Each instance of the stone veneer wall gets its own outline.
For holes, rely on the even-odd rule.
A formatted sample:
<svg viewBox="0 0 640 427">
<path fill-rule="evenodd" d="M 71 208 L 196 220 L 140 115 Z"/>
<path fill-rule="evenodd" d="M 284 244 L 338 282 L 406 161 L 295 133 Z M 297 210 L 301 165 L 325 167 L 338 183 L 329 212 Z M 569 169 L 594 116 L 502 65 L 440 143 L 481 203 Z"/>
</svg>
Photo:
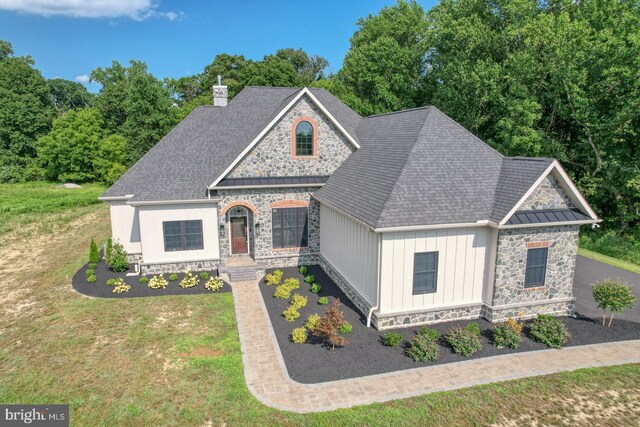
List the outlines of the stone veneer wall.
<svg viewBox="0 0 640 427">
<path fill-rule="evenodd" d="M 336 168 L 348 157 L 355 148 L 319 109 L 305 96 L 289 110 L 281 119 L 230 173 L 228 177 L 236 178 L 241 177 L 312 176 L 331 175 Z M 316 122 L 318 130 L 318 158 L 292 159 L 292 125 L 295 119 L 304 116 L 308 116 Z"/>
<path fill-rule="evenodd" d="M 574 204 L 556 179 L 550 174 L 549 174 L 526 200 L 519 209 L 520 210 L 559 209 L 573 208 Z"/>
<path fill-rule="evenodd" d="M 219 191 L 218 196 L 222 199 L 219 203 L 220 223 L 225 225 L 225 237 L 220 236 L 220 255 L 223 260 L 231 255 L 229 237 L 230 230 L 226 215 L 222 213 L 226 207 L 238 202 L 245 202 L 257 208 L 257 213 L 252 216 L 253 222 L 249 224 L 249 237 L 251 241 L 250 253 L 258 263 L 267 263 L 269 267 L 280 265 L 285 266 L 276 259 L 296 265 L 291 259 L 300 257 L 305 258 L 320 252 L 320 236 L 319 232 L 320 220 L 320 208 L 319 203 L 311 198 L 310 192 L 314 191 L 318 187 L 310 187 L 306 188 L 284 188 L 262 189 L 232 190 Z M 308 248 L 274 249 L 272 245 L 272 214 L 270 204 L 286 200 L 292 200 L 308 202 Z M 260 222 L 259 233 L 255 231 L 255 222 Z"/>
<path fill-rule="evenodd" d="M 427 324 L 431 324 L 449 321 L 467 319 L 476 319 L 480 317 L 482 309 L 482 304 L 474 304 L 465 306 L 450 308 L 438 308 L 428 311 L 410 312 L 385 316 L 381 316 L 375 313 L 373 317 L 373 324 L 378 330 L 382 330 L 394 328 L 411 327 Z"/>
<path fill-rule="evenodd" d="M 317 260 L 318 260 L 317 264 L 321 267 L 334 282 L 345 294 L 350 300 L 361 312 L 366 317 L 368 316 L 371 305 L 363 298 L 359 294 L 345 278 L 336 270 L 333 267 L 322 255 L 318 255 Z"/>
<path fill-rule="evenodd" d="M 199 261 L 178 262 L 166 263 L 157 263 L 141 264 L 141 271 L 142 275 L 153 274 L 171 273 L 178 272 L 184 272 L 185 270 L 189 270 L 193 272 L 198 271 L 209 271 L 216 270 L 220 264 L 220 260 L 201 260 Z"/>
</svg>

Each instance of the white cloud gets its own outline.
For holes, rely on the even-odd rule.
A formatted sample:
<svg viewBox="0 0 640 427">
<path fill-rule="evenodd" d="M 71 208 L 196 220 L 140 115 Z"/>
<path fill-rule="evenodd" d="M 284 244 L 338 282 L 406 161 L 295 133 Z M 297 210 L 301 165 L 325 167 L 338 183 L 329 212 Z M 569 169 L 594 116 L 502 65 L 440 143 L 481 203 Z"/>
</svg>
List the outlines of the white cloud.
<svg viewBox="0 0 640 427">
<path fill-rule="evenodd" d="M 75 77 L 75 81 L 83 83 L 87 83 L 90 81 L 90 77 L 88 75 L 84 74 L 85 75 L 79 75 Z"/>
<path fill-rule="evenodd" d="M 0 0 L 0 9 L 46 16 L 58 15 L 82 18 L 110 18 L 127 17 L 139 21 L 153 17 L 162 17 L 172 21 L 182 18 L 185 13 L 172 11 L 162 12 L 157 10 L 158 3 L 154 0 L 34 0 Z"/>
</svg>

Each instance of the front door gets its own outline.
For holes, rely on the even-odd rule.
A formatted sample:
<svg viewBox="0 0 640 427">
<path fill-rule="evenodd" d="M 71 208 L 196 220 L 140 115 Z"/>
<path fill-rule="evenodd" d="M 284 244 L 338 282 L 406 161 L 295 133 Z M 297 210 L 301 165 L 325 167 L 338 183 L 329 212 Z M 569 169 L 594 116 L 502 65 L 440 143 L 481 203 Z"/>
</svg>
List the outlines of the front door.
<svg viewBox="0 0 640 427">
<path fill-rule="evenodd" d="M 247 217 L 231 217 L 231 236 L 232 254 L 243 254 L 248 253 L 247 226 Z"/>
</svg>

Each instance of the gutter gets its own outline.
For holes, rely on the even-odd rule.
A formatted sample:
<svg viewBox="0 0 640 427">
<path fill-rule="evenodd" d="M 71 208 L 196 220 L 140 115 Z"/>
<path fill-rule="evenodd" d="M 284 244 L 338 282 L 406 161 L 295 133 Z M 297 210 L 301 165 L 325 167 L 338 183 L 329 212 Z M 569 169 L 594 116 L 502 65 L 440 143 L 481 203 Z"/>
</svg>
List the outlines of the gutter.
<svg viewBox="0 0 640 427">
<path fill-rule="evenodd" d="M 149 206 L 164 205 L 187 204 L 199 204 L 216 203 L 222 200 L 221 198 L 207 198 L 209 199 L 185 200 L 171 200 L 149 201 L 133 201 L 127 202 L 128 205 L 135 206 Z"/>
<path fill-rule="evenodd" d="M 381 270 L 382 240 L 382 236 L 380 233 L 378 236 L 378 244 L 377 267 L 377 294 L 376 305 L 370 308 L 367 317 L 367 328 L 371 327 L 371 318 L 374 310 L 376 310 L 379 308 L 381 295 Z"/>
<path fill-rule="evenodd" d="M 134 195 L 126 195 L 124 196 L 113 196 L 109 197 L 109 196 L 104 197 L 102 196 L 98 197 L 98 200 L 107 202 L 112 201 L 122 201 L 131 199 Z"/>
</svg>

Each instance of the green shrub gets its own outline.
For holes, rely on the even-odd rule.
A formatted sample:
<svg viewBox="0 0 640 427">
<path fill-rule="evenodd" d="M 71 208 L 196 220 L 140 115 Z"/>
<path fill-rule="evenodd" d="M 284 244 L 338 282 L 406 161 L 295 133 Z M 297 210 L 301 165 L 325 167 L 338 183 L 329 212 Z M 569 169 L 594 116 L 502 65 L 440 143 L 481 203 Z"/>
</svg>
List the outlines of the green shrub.
<svg viewBox="0 0 640 427">
<path fill-rule="evenodd" d="M 100 261 L 100 257 L 99 253 L 98 248 L 94 240 L 95 239 L 91 239 L 90 245 L 90 249 L 89 260 L 92 263 L 97 263 Z"/>
<path fill-rule="evenodd" d="M 92 262 L 93 263 L 89 263 L 88 268 L 91 269 L 95 269 L 97 266 L 97 264 Z"/>
<path fill-rule="evenodd" d="M 286 309 L 282 313 L 284 317 L 288 322 L 292 322 L 296 320 L 300 315 L 300 314 L 297 310 L 293 305 L 291 305 Z"/>
<path fill-rule="evenodd" d="M 300 266 L 299 269 L 299 273 L 303 275 L 306 275 L 308 271 L 308 268 L 305 266 Z"/>
<path fill-rule="evenodd" d="M 605 325 L 606 315 L 608 309 L 611 313 L 608 325 L 610 328 L 614 314 L 620 313 L 629 308 L 631 308 L 635 305 L 636 299 L 632 292 L 632 287 L 618 281 L 608 280 L 598 282 L 592 285 L 593 289 L 593 297 L 599 308 L 603 309 L 603 326 Z"/>
<path fill-rule="evenodd" d="M 452 347 L 454 352 L 462 355 L 466 357 L 471 355 L 482 349 L 482 345 L 480 335 L 480 329 L 476 323 L 470 323 L 464 327 L 457 326 L 452 328 L 447 335 L 446 340 Z"/>
<path fill-rule="evenodd" d="M 117 242 L 113 243 L 113 244 L 110 256 L 110 268 L 115 272 L 123 272 L 130 268 L 126 258 L 127 254 L 123 247 L 122 243 Z"/>
<path fill-rule="evenodd" d="M 518 348 L 522 340 L 521 334 L 523 325 L 512 318 L 508 318 L 507 321 L 494 325 L 492 335 L 494 345 L 499 348 L 508 347 L 514 349 Z"/>
<path fill-rule="evenodd" d="M 533 340 L 544 344 L 552 348 L 561 348 L 563 344 L 567 342 L 570 337 L 570 334 L 561 320 L 550 315 L 544 314 L 539 314 L 536 319 L 534 319 L 530 326 L 529 335 Z"/>
<path fill-rule="evenodd" d="M 395 347 L 397 346 L 401 343 L 403 339 L 403 335 L 396 333 L 390 332 L 388 332 L 384 334 L 382 341 L 383 345 L 391 347 Z"/>
<path fill-rule="evenodd" d="M 144 276 L 139 279 L 139 283 L 144 284 L 150 283 L 149 282 L 149 278 L 145 276 Z"/>
<path fill-rule="evenodd" d="M 212 276 L 205 284 L 205 288 L 210 291 L 216 291 L 222 288 L 224 283 L 222 279 L 218 276 Z"/>
<path fill-rule="evenodd" d="M 198 285 L 199 280 L 197 277 L 193 276 L 191 272 L 187 270 L 184 277 L 180 283 L 179 286 L 183 288 L 189 288 L 194 287 Z"/>
<path fill-rule="evenodd" d="M 436 361 L 439 356 L 439 347 L 437 342 L 441 335 L 436 330 L 425 327 L 423 327 L 420 332 L 416 333 L 413 339 L 409 343 L 409 347 L 406 351 L 406 355 L 413 359 L 415 362 L 432 361 Z"/>
<path fill-rule="evenodd" d="M 322 288 L 321 284 L 315 283 L 313 285 L 312 283 L 310 290 L 315 294 L 317 294 L 321 292 Z"/>
<path fill-rule="evenodd" d="M 640 242 L 638 239 L 639 234 L 634 235 L 630 233 L 623 233 L 618 230 L 598 231 L 590 231 L 580 232 L 579 246 L 585 249 L 640 265 Z"/>
<path fill-rule="evenodd" d="M 169 281 L 177 281 L 178 279 L 178 274 L 176 273 L 171 273 L 169 277 Z"/>
<path fill-rule="evenodd" d="M 113 290 L 113 293 L 121 293 L 128 292 L 131 288 L 131 286 L 127 284 L 122 281 L 115 286 Z"/>
<path fill-rule="evenodd" d="M 306 283 L 311 284 L 315 282 L 315 279 L 313 275 L 307 275 L 304 280 Z"/>
<path fill-rule="evenodd" d="M 276 298 L 285 299 L 290 299 L 292 291 L 299 288 L 299 280 L 291 278 L 285 280 L 281 285 L 277 286 L 273 296 Z"/>
<path fill-rule="evenodd" d="M 152 289 L 165 289 L 168 285 L 168 281 L 164 279 L 165 278 L 161 275 L 157 275 L 153 277 L 152 277 L 150 281 L 148 281 L 148 287 Z"/>
<path fill-rule="evenodd" d="M 95 275 L 95 270 L 91 269 L 87 269 L 85 272 L 85 273 L 87 277 L 90 276 Z"/>
<path fill-rule="evenodd" d="M 108 279 L 106 283 L 109 286 L 116 286 L 117 282 L 117 279 L 111 278 L 112 279 Z"/>
<path fill-rule="evenodd" d="M 308 330 L 312 332 L 316 330 L 321 320 L 321 317 L 317 314 L 311 314 L 307 319 L 305 326 Z"/>
<path fill-rule="evenodd" d="M 320 305 L 327 305 L 329 302 L 329 298 L 325 296 L 319 298 L 318 303 Z"/>
<path fill-rule="evenodd" d="M 113 245 L 112 238 L 108 238 L 106 245 L 105 252 L 105 259 L 108 265 L 109 264 L 110 265 L 111 256 L 112 248 Z"/>
<path fill-rule="evenodd" d="M 353 328 L 353 327 L 350 323 L 345 321 L 338 329 L 338 331 L 342 334 L 348 334 L 352 332 Z"/>
<path fill-rule="evenodd" d="M 209 278 L 209 274 L 206 272 L 201 272 L 199 275 L 200 279 L 204 280 L 208 280 Z"/>
<path fill-rule="evenodd" d="M 95 283 L 97 280 L 96 276 L 92 274 L 87 277 L 87 282 L 90 283 Z"/>
<path fill-rule="evenodd" d="M 279 285 L 281 281 L 283 274 L 282 270 L 277 269 L 270 273 L 265 276 L 266 284 L 270 286 Z"/>
<path fill-rule="evenodd" d="M 299 327 L 301 328 L 297 328 L 293 329 L 291 337 L 292 342 L 297 343 L 305 343 L 307 339 L 307 330 L 303 327 Z"/>
<path fill-rule="evenodd" d="M 299 294 L 295 294 L 292 298 L 290 304 L 291 302 L 291 306 L 295 307 L 297 309 L 304 308 L 307 304 L 307 298 Z"/>
<path fill-rule="evenodd" d="M 283 285 L 284 285 L 290 288 L 292 291 L 299 288 L 300 286 L 300 281 L 297 279 L 293 278 L 289 278 L 285 280 L 284 279 Z"/>
</svg>

